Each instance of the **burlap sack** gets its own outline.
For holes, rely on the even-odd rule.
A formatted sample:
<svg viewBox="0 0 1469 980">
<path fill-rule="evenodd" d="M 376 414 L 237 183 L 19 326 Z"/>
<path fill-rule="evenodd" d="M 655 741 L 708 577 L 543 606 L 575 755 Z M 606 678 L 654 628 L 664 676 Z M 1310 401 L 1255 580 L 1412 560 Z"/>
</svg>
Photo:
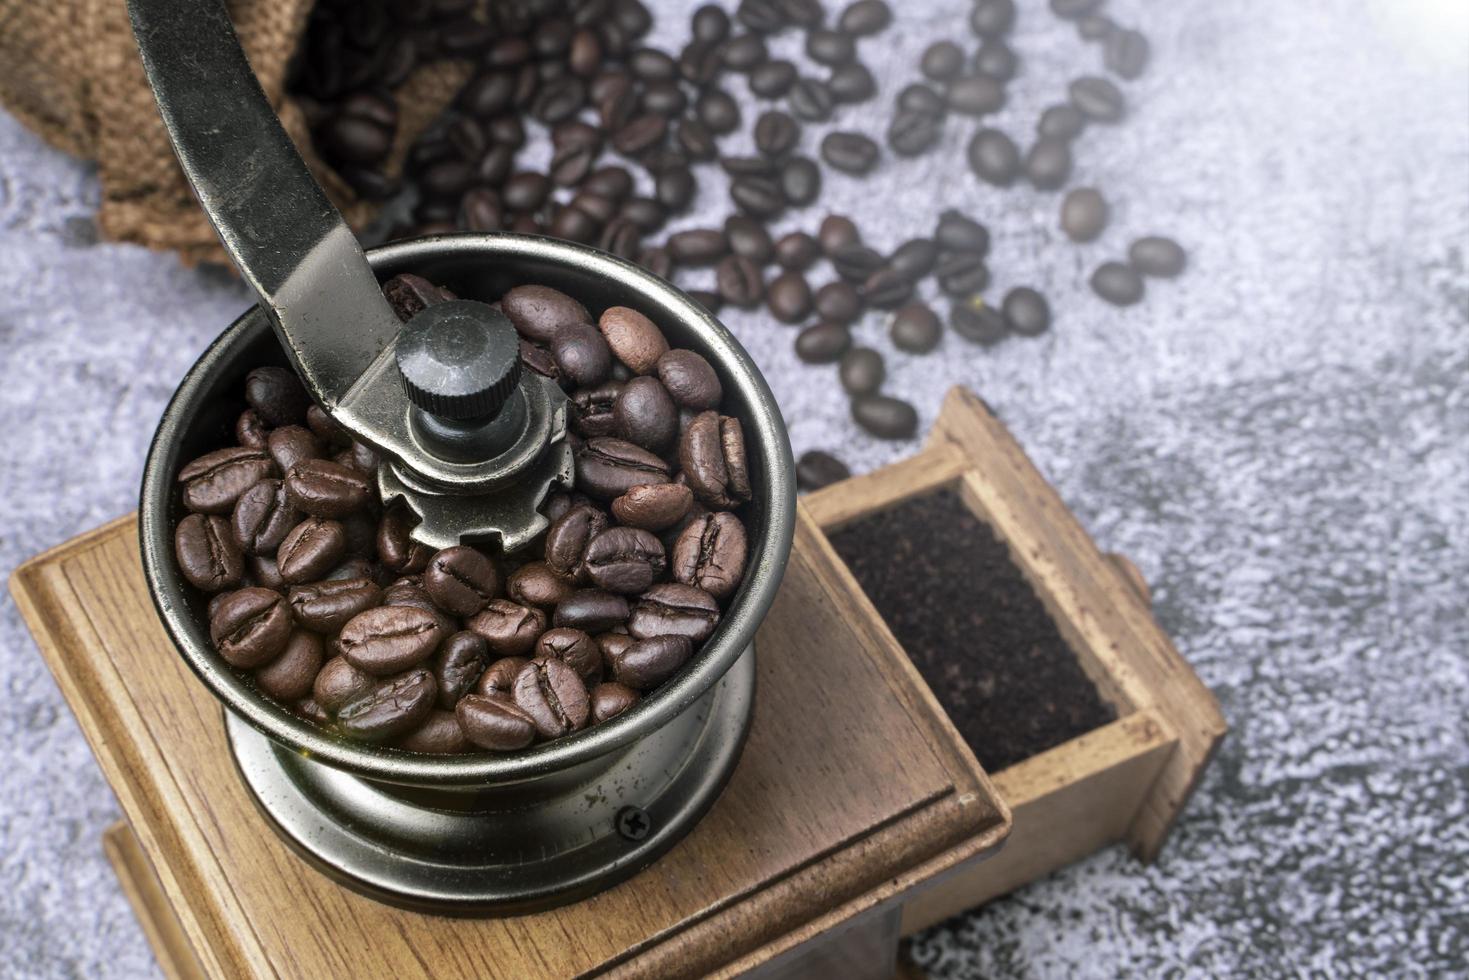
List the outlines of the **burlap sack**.
<svg viewBox="0 0 1469 980">
<path fill-rule="evenodd" d="M 106 238 L 177 251 L 187 263 L 224 259 L 224 253 L 181 174 L 145 78 L 122 0 L 0 0 L 0 104 L 57 148 L 98 163 L 102 194 L 97 223 Z M 338 175 L 315 154 L 302 110 L 284 90 L 287 68 L 305 31 L 313 0 L 231 0 L 229 7 L 247 55 L 265 91 L 314 174 L 354 227 L 362 228 L 375 214 L 375 206 L 358 199 Z M 462 86 L 472 68 L 466 60 L 444 60 L 420 66 L 398 90 L 400 123 L 387 171 L 396 175 L 410 144 Z"/>
</svg>

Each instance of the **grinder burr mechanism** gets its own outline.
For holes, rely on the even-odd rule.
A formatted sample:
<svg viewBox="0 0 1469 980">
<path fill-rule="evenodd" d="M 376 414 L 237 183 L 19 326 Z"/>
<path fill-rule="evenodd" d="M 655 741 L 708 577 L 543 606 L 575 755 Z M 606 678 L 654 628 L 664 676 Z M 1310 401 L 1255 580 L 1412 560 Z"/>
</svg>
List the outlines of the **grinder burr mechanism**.
<svg viewBox="0 0 1469 980">
<path fill-rule="evenodd" d="M 413 537 L 436 549 L 463 541 L 496 542 L 510 552 L 529 542 L 547 523 L 537 510 L 553 482 L 570 483 L 572 463 L 566 432 L 566 399 L 554 381 L 520 369 L 516 335 L 506 316 L 486 304 L 468 300 L 423 309 L 404 327 L 385 300 L 358 240 L 311 176 L 249 70 L 222 1 L 132 0 L 130 10 L 145 69 L 182 168 L 232 259 L 256 291 L 285 352 L 313 398 L 347 431 L 380 453 L 379 488 L 386 503 L 401 498 L 420 518 Z"/>
<path fill-rule="evenodd" d="M 569 242 L 505 234 L 462 234 L 398 242 L 365 251 L 308 171 L 264 96 L 238 43 L 223 0 L 128 0 L 146 72 L 184 172 L 228 251 L 261 302 L 224 332 L 186 375 L 159 425 L 144 471 L 139 523 L 144 573 L 161 620 L 189 666 L 223 704 L 231 751 L 255 802 L 285 841 L 319 868 L 347 885 L 394 904 L 456 914 L 520 913 L 571 901 L 605 888 L 644 867 L 686 834 L 716 799 L 738 758 L 753 710 L 755 633 L 774 600 L 795 532 L 795 496 L 790 446 L 771 393 L 748 356 L 724 327 L 677 289 L 624 261 Z M 740 419 L 751 451 L 750 554 L 745 577 L 711 638 L 678 673 L 625 714 L 589 729 L 512 754 L 425 755 L 336 737 L 265 697 L 212 650 L 199 601 L 173 565 L 172 530 L 178 507 L 174 482 L 182 460 L 213 445 L 228 397 L 250 368 L 284 359 L 334 420 L 381 455 L 377 483 L 385 503 L 400 499 L 421 518 L 413 536 L 435 549 L 464 541 L 515 552 L 546 527 L 539 508 L 553 485 L 574 483 L 565 395 L 555 383 L 520 366 L 518 335 L 489 300 L 522 283 L 540 283 L 577 295 L 598 308 L 632 304 L 660 322 L 671 342 L 700 351 L 720 374 L 729 413 Z M 378 282 L 407 271 L 451 284 L 463 299 L 430 306 L 403 324 L 383 296 Z"/>
</svg>

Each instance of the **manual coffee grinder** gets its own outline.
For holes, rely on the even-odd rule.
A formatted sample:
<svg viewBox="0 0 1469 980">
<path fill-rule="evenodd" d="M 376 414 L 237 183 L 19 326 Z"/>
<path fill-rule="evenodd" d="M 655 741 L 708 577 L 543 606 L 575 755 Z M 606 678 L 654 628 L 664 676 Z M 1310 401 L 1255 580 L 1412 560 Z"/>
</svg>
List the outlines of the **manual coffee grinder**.
<svg viewBox="0 0 1469 980">
<path fill-rule="evenodd" d="M 180 975 L 729 975 L 806 976 L 836 968 L 852 979 L 890 975 L 903 901 L 921 883 L 998 845 L 1010 814 L 866 600 L 795 500 L 789 442 L 772 395 L 751 359 L 723 326 L 679 290 L 619 259 L 573 244 L 510 234 L 444 235 L 364 250 L 308 172 L 251 74 L 222 0 L 129 0 L 144 66 L 185 174 L 260 305 L 230 326 L 186 375 L 160 423 L 147 461 L 138 518 L 142 573 L 129 560 L 78 595 L 78 610 L 125 593 L 120 631 L 73 644 L 42 615 L 38 636 L 120 796 L 135 834 L 115 846 L 161 960 Z M 260 695 L 211 652 L 200 599 L 173 566 L 174 481 L 181 462 L 217 445 L 240 406 L 229 402 L 252 367 L 287 364 L 334 420 L 380 453 L 379 490 L 420 516 L 415 536 L 435 548 L 463 541 L 514 552 L 546 527 L 538 509 L 551 488 L 573 483 L 565 396 L 553 382 L 521 368 L 509 322 L 484 302 L 523 282 L 551 285 L 597 309 L 631 305 L 713 364 L 747 439 L 752 487 L 749 570 L 716 632 L 683 670 L 633 710 L 611 722 L 519 754 L 436 757 L 338 740 Z M 380 293 L 380 280 L 413 271 L 466 296 L 400 324 Z M 118 679 L 89 696 L 84 674 L 95 665 Z M 116 534 L 75 544 L 114 554 Z"/>
</svg>

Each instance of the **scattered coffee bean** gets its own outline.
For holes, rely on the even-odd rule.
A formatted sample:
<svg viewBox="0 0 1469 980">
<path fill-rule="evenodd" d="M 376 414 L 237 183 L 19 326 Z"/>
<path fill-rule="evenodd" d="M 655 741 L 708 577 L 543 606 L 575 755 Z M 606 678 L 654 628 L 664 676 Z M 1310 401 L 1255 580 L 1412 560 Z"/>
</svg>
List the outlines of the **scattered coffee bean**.
<svg viewBox="0 0 1469 980">
<path fill-rule="evenodd" d="M 1160 236 L 1149 236 L 1134 241 L 1129 248 L 1129 258 L 1132 265 L 1142 275 L 1155 277 L 1170 278 L 1177 276 L 1184 270 L 1187 260 L 1186 253 L 1176 241 Z"/>
<path fill-rule="evenodd" d="M 830 118 L 835 104 L 835 99 L 829 88 L 823 83 L 817 80 L 803 77 L 798 79 L 792 87 L 789 96 L 789 103 L 792 113 L 799 119 L 810 122 L 825 122 Z"/>
<path fill-rule="evenodd" d="M 720 261 L 715 270 L 718 291 L 725 302 L 740 308 L 749 309 L 759 304 L 763 297 L 765 288 L 760 268 L 751 260 L 741 255 L 731 255 Z"/>
<path fill-rule="evenodd" d="M 827 82 L 828 88 L 835 102 L 847 104 L 860 103 L 872 98 L 877 93 L 877 83 L 870 70 L 863 64 L 854 62 L 835 68 Z"/>
<path fill-rule="evenodd" d="M 774 252 L 775 260 L 782 268 L 798 272 L 807 270 L 821 255 L 821 246 L 812 236 L 804 232 L 795 231 L 784 235 L 775 243 Z"/>
<path fill-rule="evenodd" d="M 983 73 L 956 78 L 949 84 L 946 96 L 946 103 L 951 110 L 965 115 L 976 116 L 994 113 L 1004 107 L 1006 99 L 1004 82 Z"/>
<path fill-rule="evenodd" d="M 1068 102 L 1047 108 L 1042 114 L 1037 126 L 1037 131 L 1039 136 L 1067 140 L 1073 139 L 1085 129 L 1086 118 L 1078 108 Z"/>
<path fill-rule="evenodd" d="M 805 491 L 814 491 L 847 479 L 851 476 L 849 468 L 832 454 L 819 450 L 811 450 L 802 454 L 797 461 L 796 472 L 798 487 Z"/>
<path fill-rule="evenodd" d="M 876 166 L 880 153 L 876 143 L 858 132 L 829 132 L 821 142 L 821 157 L 830 166 L 851 174 L 866 175 Z"/>
<path fill-rule="evenodd" d="M 911 438 L 917 431 L 917 414 L 912 405 L 897 398 L 878 394 L 865 394 L 854 397 L 851 404 L 852 418 L 864 429 L 878 438 L 897 440 Z"/>
<path fill-rule="evenodd" d="M 1013 0 L 978 0 L 971 9 L 970 22 L 971 29 L 980 37 L 989 38 L 999 37 L 1010 31 L 1015 21 L 1016 11 Z"/>
<path fill-rule="evenodd" d="M 841 324 L 828 321 L 821 321 L 802 330 L 797 336 L 795 342 L 795 352 L 802 361 L 814 364 L 831 363 L 837 361 L 850 345 L 851 339 L 848 328 Z"/>
<path fill-rule="evenodd" d="M 812 293 L 806 279 L 799 272 L 785 272 L 775 278 L 769 285 L 767 292 L 767 302 L 772 315 L 781 322 L 791 324 L 804 320 L 811 312 L 813 304 Z"/>
<path fill-rule="evenodd" d="M 778 185 L 788 204 L 795 207 L 800 207 L 814 202 L 819 195 L 822 184 L 820 170 L 815 162 L 808 157 L 797 155 L 789 158 L 782 164 L 777 176 Z"/>
<path fill-rule="evenodd" d="M 1008 325 L 1015 333 L 1027 336 L 1036 336 L 1046 331 L 1050 325 L 1050 310 L 1045 298 L 1037 291 L 1028 287 L 1017 287 L 1007 293 L 1002 304 L 1002 311 Z"/>
<path fill-rule="evenodd" d="M 1008 335 L 1010 328 L 1003 314 L 985 303 L 981 297 L 975 296 L 967 299 L 955 301 L 950 307 L 949 322 L 954 331 L 968 341 L 986 346 L 996 344 Z"/>
<path fill-rule="evenodd" d="M 735 204 L 744 212 L 756 218 L 773 218 L 785 208 L 787 202 L 783 188 L 776 180 L 767 177 L 743 176 L 734 180 L 730 187 L 730 195 Z"/>
<path fill-rule="evenodd" d="M 1071 173 L 1072 161 L 1069 145 L 1066 141 L 1042 136 L 1035 143 L 1026 156 L 1025 169 L 1032 186 L 1039 190 L 1055 190 L 1064 185 Z"/>
<path fill-rule="evenodd" d="M 999 186 L 1009 186 L 1020 172 L 1021 166 L 1020 153 L 1014 142 L 1003 132 L 993 129 L 982 129 L 975 134 L 968 145 L 967 154 L 969 165 L 976 175 L 987 182 Z"/>
<path fill-rule="evenodd" d="M 1106 37 L 1104 45 L 1104 63 L 1109 70 L 1126 80 L 1134 80 L 1142 75 L 1146 68 L 1150 53 L 1150 46 L 1146 36 L 1134 30 L 1115 30 Z"/>
<path fill-rule="evenodd" d="M 839 378 L 844 389 L 851 395 L 863 395 L 875 392 L 880 388 L 885 378 L 885 365 L 881 354 L 870 348 L 858 347 L 850 350 L 842 357 L 839 370 Z"/>
<path fill-rule="evenodd" d="M 1104 263 L 1095 270 L 1090 279 L 1090 284 L 1094 292 L 1108 302 L 1118 306 L 1131 306 L 1143 298 L 1144 286 L 1141 275 L 1129 264 L 1112 261 Z"/>
<path fill-rule="evenodd" d="M 1019 65 L 1019 59 L 1012 49 L 1003 41 L 997 38 L 984 40 L 974 57 L 973 64 L 974 70 L 986 76 L 1003 82 L 1011 80 L 1017 72 Z"/>
<path fill-rule="evenodd" d="M 798 142 L 801 131 L 800 124 L 787 113 L 777 110 L 767 110 L 758 118 L 754 131 L 755 144 L 758 152 L 771 156 L 782 156 L 792 150 Z"/>
<path fill-rule="evenodd" d="M 751 92 L 761 99 L 775 99 L 783 97 L 790 91 L 798 76 L 795 65 L 783 59 L 772 59 L 757 66 L 749 73 L 748 82 Z"/>
<path fill-rule="evenodd" d="M 726 219 L 724 233 L 731 252 L 749 259 L 761 266 L 768 264 L 773 256 L 774 246 L 769 233 L 764 225 L 746 216 L 735 214 Z"/>
<path fill-rule="evenodd" d="M 898 309 L 891 320 L 890 337 L 898 349 L 912 353 L 926 353 L 938 346 L 942 337 L 942 326 L 937 316 L 927 304 L 920 302 L 911 302 Z"/>
<path fill-rule="evenodd" d="M 965 57 L 961 47 L 950 41 L 938 41 L 926 48 L 920 60 L 920 68 L 924 75 L 933 81 L 944 82 L 956 77 L 962 69 Z"/>
<path fill-rule="evenodd" d="M 1095 240 L 1106 226 L 1109 207 L 1100 192 L 1093 188 L 1078 188 L 1069 192 L 1064 199 L 1061 210 L 1061 228 L 1074 242 L 1089 242 Z"/>
<path fill-rule="evenodd" d="M 1101 122 L 1117 122 L 1123 118 L 1125 111 L 1125 100 L 1119 89 L 1109 80 L 1094 75 L 1074 80 L 1069 87 L 1070 101 L 1089 119 Z"/>
</svg>

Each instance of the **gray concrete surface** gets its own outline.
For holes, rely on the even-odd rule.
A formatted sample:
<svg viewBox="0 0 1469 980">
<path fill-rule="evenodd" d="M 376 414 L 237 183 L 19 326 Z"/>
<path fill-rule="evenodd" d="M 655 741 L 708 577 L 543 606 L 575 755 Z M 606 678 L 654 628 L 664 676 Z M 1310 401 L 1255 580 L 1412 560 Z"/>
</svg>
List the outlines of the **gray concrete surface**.
<svg viewBox="0 0 1469 980">
<path fill-rule="evenodd" d="M 828 209 L 853 212 L 879 248 L 927 231 L 946 205 L 978 215 L 994 229 L 992 297 L 1018 282 L 1043 288 L 1058 314 L 1052 334 L 983 352 L 949 336 L 938 355 L 890 357 L 891 389 L 915 400 L 926 427 L 948 384 L 967 383 L 990 401 L 1104 547 L 1132 555 L 1154 585 L 1159 618 L 1221 701 L 1234 729 L 1158 864 L 1143 869 L 1114 848 L 918 938 L 913 954 L 935 977 L 1453 975 L 1469 960 L 1469 750 L 1464 721 L 1469 692 L 1469 383 L 1469 16 L 1452 0 L 1147 3 L 1115 0 L 1112 14 L 1149 32 L 1156 54 L 1147 76 L 1128 87 L 1131 121 L 1081 138 L 1075 180 L 1104 188 L 1116 215 L 1099 243 L 1076 248 L 1055 232 L 1058 196 L 982 187 L 963 170 L 962 148 L 974 124 L 952 121 L 941 152 L 913 163 L 885 159 L 874 182 L 830 176 L 821 204 L 782 223 L 811 228 Z M 227 277 L 183 270 L 168 256 L 98 243 L 88 218 L 97 192 L 88 168 L 45 148 L 8 118 L 0 118 L 0 570 L 133 507 L 144 447 L 173 384 L 247 299 Z M 157 969 L 101 855 L 97 834 L 119 811 L 8 598 L 0 608 L 0 974 L 47 977 L 140 977 Z M 798 450 L 832 446 L 863 471 L 913 450 L 872 440 L 852 427 L 829 370 L 801 366 L 791 353 L 792 330 L 748 314 L 727 319 L 771 378 Z M 997 124 L 1022 135 L 1072 75 L 1098 69 L 1099 53 L 1029 0 L 1013 40 L 1026 65 Z M 834 124 L 875 134 L 927 38 L 966 35 L 963 0 L 903 4 L 896 27 L 861 50 L 882 82 L 881 109 L 845 109 Z M 1114 311 L 1087 292 L 1087 271 L 1153 230 L 1173 234 L 1191 250 L 1185 278 L 1153 285 L 1140 308 Z M 876 315 L 859 328 L 864 341 L 893 354 Z M 711 183 L 698 209 L 723 216 L 722 189 Z M 686 27 L 670 17 L 660 36 L 682 41 Z"/>
</svg>

